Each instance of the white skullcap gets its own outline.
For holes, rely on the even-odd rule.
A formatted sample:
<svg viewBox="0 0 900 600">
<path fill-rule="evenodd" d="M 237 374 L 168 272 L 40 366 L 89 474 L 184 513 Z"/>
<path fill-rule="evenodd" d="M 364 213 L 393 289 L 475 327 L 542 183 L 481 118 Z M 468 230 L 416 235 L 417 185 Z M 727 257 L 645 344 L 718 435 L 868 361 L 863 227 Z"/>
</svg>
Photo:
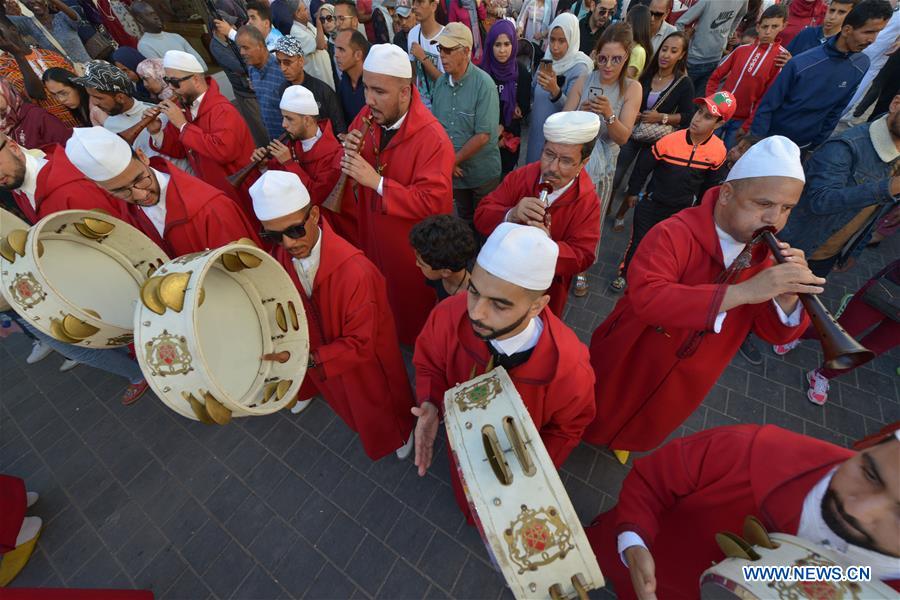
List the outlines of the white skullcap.
<svg viewBox="0 0 900 600">
<path fill-rule="evenodd" d="M 584 111 L 566 111 L 555 113 L 546 119 L 543 126 L 543 132 L 546 141 L 567 144 L 582 144 L 590 142 L 597 137 L 601 125 L 599 116 L 593 113 Z"/>
<path fill-rule="evenodd" d="M 318 105 L 311 91 L 300 85 L 292 85 L 284 90 L 280 103 L 280 109 L 302 115 L 318 116 L 319 112 Z"/>
<path fill-rule="evenodd" d="M 268 170 L 249 189 L 255 214 L 260 221 L 266 221 L 276 219 L 296 212 L 301 210 L 310 204 L 310 196 L 305 186 L 296 174 L 285 171 Z"/>
<path fill-rule="evenodd" d="M 554 277 L 559 249 L 557 244 L 542 230 L 536 227 L 505 222 L 497 226 L 488 238 L 477 257 L 477 262 L 484 270 L 501 279 L 528 290 L 543 291 L 549 288 Z"/>
<path fill-rule="evenodd" d="M 66 155 L 72 164 L 90 180 L 101 182 L 110 180 L 122 174 L 131 162 L 132 158 L 132 149 L 127 142 L 118 135 L 100 126 L 74 128 L 72 135 L 67 142 L 65 148 Z"/>
<path fill-rule="evenodd" d="M 190 73 L 205 73 L 205 69 L 194 55 L 189 53 L 177 50 L 170 50 L 165 53 L 163 60 L 163 67 Z"/>
<path fill-rule="evenodd" d="M 387 75 L 402 78 L 411 78 L 412 74 L 411 63 L 408 54 L 396 45 L 390 44 L 376 44 L 371 46 L 364 63 L 364 70 L 369 72 Z"/>
<path fill-rule="evenodd" d="M 783 136 L 775 135 L 761 140 L 749 148 L 734 165 L 724 181 L 731 181 L 750 178 L 775 176 L 788 177 L 805 182 L 805 177 L 800 158 L 800 150 L 794 142 Z"/>
</svg>

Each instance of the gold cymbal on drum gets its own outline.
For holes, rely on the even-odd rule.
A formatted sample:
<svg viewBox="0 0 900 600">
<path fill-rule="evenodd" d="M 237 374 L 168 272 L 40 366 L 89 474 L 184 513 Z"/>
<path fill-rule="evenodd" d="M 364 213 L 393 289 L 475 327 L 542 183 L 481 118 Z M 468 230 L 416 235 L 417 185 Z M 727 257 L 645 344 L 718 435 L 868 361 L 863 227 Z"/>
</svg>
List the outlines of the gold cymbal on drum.
<svg viewBox="0 0 900 600">
<path fill-rule="evenodd" d="M 77 344 L 80 340 L 72 337 L 67 334 L 62 325 L 62 323 L 59 319 L 51 318 L 50 321 L 50 331 L 52 336 L 59 341 L 70 344 Z"/>
<path fill-rule="evenodd" d="M 84 224 L 79 222 L 75 222 L 77 223 L 73 223 L 74 228 L 84 237 L 93 240 L 100 240 L 103 236 L 96 233 Z"/>
<path fill-rule="evenodd" d="M 190 405 L 192 410 L 199 421 L 205 424 L 212 425 L 216 423 L 211 417 L 203 404 L 198 401 L 191 393 L 186 392 L 182 392 L 182 396 Z"/>
<path fill-rule="evenodd" d="M 299 318 L 295 307 L 293 301 L 288 301 L 288 311 L 290 316 L 292 328 L 296 331 L 299 330 Z"/>
<path fill-rule="evenodd" d="M 223 266 L 230 272 L 237 272 L 242 270 L 246 267 L 236 254 L 224 253 L 226 254 L 222 254 L 221 259 Z"/>
<path fill-rule="evenodd" d="M 8 242 L 5 236 L 4 238 L 0 238 L 0 255 L 6 260 L 11 263 L 15 262 L 16 255 L 15 252 Z"/>
<path fill-rule="evenodd" d="M 12 231 L 7 235 L 6 240 L 7 242 L 14 252 L 20 256 L 24 256 L 27 237 L 28 232 L 25 230 L 17 229 Z"/>
<path fill-rule="evenodd" d="M 150 277 L 142 286 L 140 292 L 141 302 L 150 310 L 159 315 L 164 315 L 166 308 L 159 296 L 159 288 L 162 278 L 160 275 L 155 277 Z"/>
<path fill-rule="evenodd" d="M 204 392 L 203 394 L 205 401 L 205 408 L 211 418 L 220 425 L 225 425 L 229 423 L 233 413 L 208 392 Z"/>
<path fill-rule="evenodd" d="M 96 334 L 99 330 L 99 328 L 84 322 L 78 319 L 69 313 L 64 318 L 62 322 L 62 329 L 69 337 L 82 340 Z"/>
<path fill-rule="evenodd" d="M 275 310 L 275 319 L 277 324 L 279 328 L 282 332 L 287 332 L 288 329 L 286 316 L 284 308 L 282 304 L 278 303 Z"/>
<path fill-rule="evenodd" d="M 271 400 L 276 392 L 278 384 L 278 382 L 274 382 L 265 385 L 263 389 L 262 402 L 263 404 Z"/>
<path fill-rule="evenodd" d="M 258 247 L 258 245 L 251 239 L 246 237 L 242 237 L 232 243 L 238 244 L 249 245 L 254 247 Z"/>
<path fill-rule="evenodd" d="M 289 379 L 279 381 L 276 388 L 276 396 L 278 400 L 283 399 L 288 390 L 294 382 Z"/>
<path fill-rule="evenodd" d="M 101 220 L 88 217 L 84 217 L 82 220 L 84 226 L 96 235 L 102 237 L 109 235 L 114 230 L 115 225 L 106 221 Z"/>
<path fill-rule="evenodd" d="M 254 255 L 247 252 L 242 251 L 238 251 L 236 254 L 240 262 L 247 268 L 253 268 L 257 267 L 262 263 L 262 259 Z"/>
<path fill-rule="evenodd" d="M 171 273 L 162 277 L 158 290 L 158 296 L 164 305 L 176 312 L 180 312 L 183 308 L 186 289 L 191 277 L 191 272 L 179 273 Z"/>
</svg>

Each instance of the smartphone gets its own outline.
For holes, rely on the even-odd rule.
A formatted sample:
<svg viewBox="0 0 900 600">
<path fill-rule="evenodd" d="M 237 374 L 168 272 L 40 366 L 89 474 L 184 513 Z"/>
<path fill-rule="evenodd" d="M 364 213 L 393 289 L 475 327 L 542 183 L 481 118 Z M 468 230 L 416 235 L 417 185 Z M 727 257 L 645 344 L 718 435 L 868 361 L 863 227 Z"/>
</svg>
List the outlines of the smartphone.
<svg viewBox="0 0 900 600">
<path fill-rule="evenodd" d="M 553 73 L 552 64 L 552 59 L 541 59 L 540 64 L 540 70 L 546 73 L 551 74 Z"/>
<path fill-rule="evenodd" d="M 593 99 L 603 95 L 603 91 L 601 87 L 597 86 L 591 86 L 589 89 L 589 100 L 593 100 Z"/>
</svg>

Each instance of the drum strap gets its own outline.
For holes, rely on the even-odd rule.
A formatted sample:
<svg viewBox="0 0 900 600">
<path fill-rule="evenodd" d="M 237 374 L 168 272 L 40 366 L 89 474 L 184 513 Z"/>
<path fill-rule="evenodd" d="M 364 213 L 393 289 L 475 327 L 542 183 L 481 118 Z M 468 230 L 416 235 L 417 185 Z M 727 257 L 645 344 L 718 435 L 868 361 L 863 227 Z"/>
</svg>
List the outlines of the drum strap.
<svg viewBox="0 0 900 600">
<path fill-rule="evenodd" d="M 508 355 L 500 353 L 487 339 L 485 343 L 488 349 L 491 354 L 494 366 L 501 366 L 508 371 L 528 361 L 534 351 L 534 347 L 527 350 Z"/>
</svg>

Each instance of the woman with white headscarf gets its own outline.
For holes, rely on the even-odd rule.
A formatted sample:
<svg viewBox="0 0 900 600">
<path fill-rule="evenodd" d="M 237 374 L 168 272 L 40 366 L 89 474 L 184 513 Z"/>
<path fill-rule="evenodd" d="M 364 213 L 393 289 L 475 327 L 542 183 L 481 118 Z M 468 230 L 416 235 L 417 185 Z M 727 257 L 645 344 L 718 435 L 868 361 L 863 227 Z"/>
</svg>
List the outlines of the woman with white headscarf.
<svg viewBox="0 0 900 600">
<path fill-rule="evenodd" d="M 562 110 L 567 101 L 567 95 L 576 81 L 593 69 L 593 61 L 585 54 L 579 50 L 580 40 L 578 19 L 572 13 L 563 13 L 556 17 L 550 25 L 547 49 L 535 76 L 533 100 L 527 150 L 526 163 L 537 162 L 540 158 L 544 143 L 543 124 L 547 117 Z"/>
<path fill-rule="evenodd" d="M 310 15 L 308 5 L 308 0 L 299 0 L 290 32 L 290 36 L 298 39 L 305 63 L 304 70 L 312 76 L 324 82 L 334 91 L 336 86 L 331 65 L 331 60 L 329 55 L 327 41 L 324 36 L 320 39 L 318 35 L 317 27 L 310 22 Z"/>
</svg>

